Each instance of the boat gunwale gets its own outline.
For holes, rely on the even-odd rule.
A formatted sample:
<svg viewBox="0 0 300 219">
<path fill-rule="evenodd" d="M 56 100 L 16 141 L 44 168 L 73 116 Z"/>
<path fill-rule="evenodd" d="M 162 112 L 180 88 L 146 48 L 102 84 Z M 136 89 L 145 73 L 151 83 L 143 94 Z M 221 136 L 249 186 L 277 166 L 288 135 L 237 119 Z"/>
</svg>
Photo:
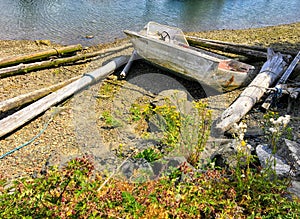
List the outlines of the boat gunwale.
<svg viewBox="0 0 300 219">
<path fill-rule="evenodd" d="M 197 49 L 195 51 L 192 46 L 187 47 L 167 42 L 142 34 L 138 32 L 128 30 L 124 30 L 124 33 L 130 37 L 131 38 L 135 37 L 136 38 L 141 38 L 145 40 L 149 40 L 154 42 L 160 44 L 164 45 L 168 47 L 178 49 L 184 52 L 186 52 L 192 54 L 196 56 L 218 64 L 225 61 L 230 61 L 232 60 L 239 63 L 240 65 L 244 65 L 248 66 L 248 71 L 242 71 L 235 69 L 236 70 L 231 70 L 225 69 L 219 66 L 219 69 L 223 71 L 228 73 L 241 74 L 248 74 L 255 70 L 255 67 L 246 63 L 241 62 L 224 56 L 219 55 L 217 55 L 225 59 L 223 59 L 204 53 L 207 51 L 198 51 L 202 49 L 195 48 Z"/>
<path fill-rule="evenodd" d="M 219 58 L 208 55 L 197 50 L 194 50 L 188 47 L 186 47 L 167 42 L 153 38 L 149 36 L 144 35 L 134 31 L 124 30 L 124 32 L 126 35 L 138 37 L 143 38 L 143 39 L 153 41 L 159 44 L 162 44 L 172 48 L 172 47 L 176 47 L 174 48 L 193 54 L 214 62 L 218 62 L 225 61 Z M 228 60 L 230 60 L 229 57 Z"/>
</svg>

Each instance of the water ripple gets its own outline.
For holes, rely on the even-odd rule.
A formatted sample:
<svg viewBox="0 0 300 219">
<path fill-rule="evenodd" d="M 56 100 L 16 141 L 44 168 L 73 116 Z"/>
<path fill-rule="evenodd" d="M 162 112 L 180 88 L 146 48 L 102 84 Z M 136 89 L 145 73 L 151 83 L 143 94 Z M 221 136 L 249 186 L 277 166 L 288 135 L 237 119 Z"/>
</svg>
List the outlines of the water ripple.
<svg viewBox="0 0 300 219">
<path fill-rule="evenodd" d="M 170 25 L 178 26 L 186 31 L 196 31 L 218 29 L 235 29 L 266 26 L 286 23 L 299 22 L 300 18 L 298 11 L 300 7 L 300 0 L 294 0 L 285 1 L 279 0 L 254 0 L 250 1 L 230 0 L 213 0 L 209 1 L 195 0 L 117 0 L 16 0 L 12 1 L 4 0 L 0 0 L 0 8 L 2 9 L 0 15 L 0 39 L 49 39 L 55 42 L 65 44 L 81 43 L 85 45 L 90 45 L 102 42 L 113 41 L 115 38 L 124 37 L 123 30 L 125 29 L 140 30 L 148 21 L 152 20 Z M 95 36 L 91 39 L 87 39 L 86 36 Z"/>
</svg>

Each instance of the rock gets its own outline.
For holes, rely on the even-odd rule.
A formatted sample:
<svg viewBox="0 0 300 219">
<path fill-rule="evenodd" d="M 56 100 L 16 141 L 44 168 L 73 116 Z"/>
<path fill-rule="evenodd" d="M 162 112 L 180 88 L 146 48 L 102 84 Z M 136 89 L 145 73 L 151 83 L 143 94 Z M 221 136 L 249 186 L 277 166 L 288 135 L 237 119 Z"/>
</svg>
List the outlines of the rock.
<svg viewBox="0 0 300 219">
<path fill-rule="evenodd" d="M 300 182 L 298 181 L 292 180 L 291 185 L 288 189 L 288 191 L 292 193 L 298 197 L 299 199 L 300 197 Z"/>
<path fill-rule="evenodd" d="M 277 151 L 275 155 L 272 154 L 272 150 L 265 145 L 258 145 L 256 149 L 256 152 L 261 163 L 264 168 L 270 167 L 275 170 L 278 176 L 283 177 L 291 177 L 295 180 L 300 180 L 300 146 L 297 142 L 291 141 L 287 139 L 284 139 L 283 144 L 279 150 Z M 276 162 L 275 167 L 273 166 L 274 158 Z"/>
<path fill-rule="evenodd" d="M 192 99 L 191 95 L 184 91 L 180 90 L 168 89 L 170 90 L 165 90 L 159 93 L 157 97 L 155 98 L 154 99 L 152 103 L 156 106 L 161 106 L 165 104 L 166 104 L 166 98 L 168 98 L 171 102 L 171 104 L 175 106 L 181 113 L 188 114 L 193 109 L 193 105 L 191 101 L 190 100 Z"/>
<path fill-rule="evenodd" d="M 143 182 L 153 177 L 153 171 L 151 165 L 143 158 L 140 158 L 136 159 L 130 159 L 123 164 L 121 168 L 121 171 L 122 173 L 126 178 L 127 179 L 134 182 Z"/>
<path fill-rule="evenodd" d="M 86 35 L 85 37 L 86 39 L 90 39 L 94 38 L 94 35 Z"/>
<path fill-rule="evenodd" d="M 289 160 L 288 161 L 296 165 L 297 168 L 300 169 L 300 144 L 296 142 L 288 140 L 289 139 L 284 139 L 284 146 L 286 150 L 286 156 L 283 157 L 285 157 Z"/>
<path fill-rule="evenodd" d="M 201 155 L 201 159 L 200 163 L 205 166 L 216 154 L 220 153 L 221 148 L 230 143 L 232 143 L 233 140 L 232 139 L 220 138 L 215 138 L 211 136 L 210 136 Z M 217 152 L 218 151 L 220 152 Z"/>
<path fill-rule="evenodd" d="M 36 40 L 34 41 L 38 46 L 43 45 L 50 46 L 51 45 L 51 41 L 49 40 Z"/>
<path fill-rule="evenodd" d="M 162 116 L 158 114 L 153 114 L 155 115 L 152 115 L 149 119 L 148 123 L 149 131 L 153 133 L 159 133 L 163 131 L 166 126 L 166 124 L 165 120 Z"/>
<path fill-rule="evenodd" d="M 220 145 L 219 149 L 214 152 L 211 156 L 210 159 L 214 162 L 216 166 L 224 168 L 225 167 L 232 167 L 234 168 L 237 164 L 237 157 L 236 157 L 238 149 L 237 146 L 239 144 L 236 140 L 232 140 L 229 144 L 228 141 L 224 141 L 225 144 L 220 144 Z"/>
<path fill-rule="evenodd" d="M 185 157 L 180 156 L 178 157 L 170 157 L 161 159 L 157 161 L 151 163 L 155 176 L 158 177 L 164 174 L 166 174 L 170 173 L 173 169 L 177 168 L 183 164 L 183 163 L 187 163 L 187 161 Z"/>
<path fill-rule="evenodd" d="M 148 138 L 150 139 L 144 139 L 136 140 L 135 144 L 135 148 L 136 148 L 140 151 L 144 150 L 153 146 L 157 147 L 160 143 L 158 139 L 154 139 Z"/>
<path fill-rule="evenodd" d="M 285 161 L 276 154 L 272 154 L 272 149 L 270 148 L 266 145 L 258 145 L 256 148 L 256 152 L 260 162 L 263 168 L 272 168 L 276 173 L 279 177 L 289 177 L 291 173 L 291 168 L 287 163 L 286 165 Z M 274 159 L 275 161 L 275 167 L 274 164 Z"/>
<path fill-rule="evenodd" d="M 284 159 L 286 163 L 290 165 L 295 176 L 300 179 L 300 144 L 296 142 L 288 140 L 289 139 L 284 139 L 282 147 L 278 150 L 277 154 Z"/>
<path fill-rule="evenodd" d="M 248 127 L 246 132 L 245 135 L 246 138 L 254 138 L 260 136 L 264 136 L 264 132 L 262 128 L 261 128 L 257 125 L 258 126 L 254 126 Z"/>
<path fill-rule="evenodd" d="M 164 158 L 150 163 L 146 160 L 144 158 L 132 159 L 131 159 L 127 161 L 122 165 L 121 170 L 122 173 L 128 180 L 136 182 L 143 182 L 150 179 L 152 180 L 160 177 L 163 175 L 167 175 L 171 173 L 171 171 L 177 168 L 183 164 L 183 163 L 187 163 L 187 160 L 183 157 L 167 157 L 169 158 Z M 189 164 L 188 166 L 192 168 Z"/>
</svg>

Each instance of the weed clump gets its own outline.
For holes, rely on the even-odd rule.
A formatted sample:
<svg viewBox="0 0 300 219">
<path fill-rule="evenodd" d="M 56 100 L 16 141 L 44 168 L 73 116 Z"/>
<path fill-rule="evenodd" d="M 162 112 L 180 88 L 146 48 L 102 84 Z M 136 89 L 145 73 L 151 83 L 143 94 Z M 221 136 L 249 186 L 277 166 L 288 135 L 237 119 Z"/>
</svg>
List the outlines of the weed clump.
<svg viewBox="0 0 300 219">
<path fill-rule="evenodd" d="M 251 163 L 254 159 L 249 150 L 247 143 L 244 139 L 244 134 L 247 127 L 243 122 L 235 126 L 236 132 L 235 136 L 238 147 L 236 158 L 237 162 L 236 166 L 225 169 L 214 168 L 213 165 L 203 170 L 197 169 L 199 160 L 209 134 L 209 129 L 211 124 L 210 113 L 204 102 L 198 102 L 194 104 L 194 110 L 193 119 L 169 105 L 153 108 L 152 106 L 144 107 L 135 106 L 133 121 L 138 121 L 142 119 L 148 119 L 155 114 L 161 123 L 156 125 L 162 125 L 163 135 L 161 143 L 168 145 L 167 153 L 176 152 L 178 148 L 186 155 L 187 159 L 194 167 L 185 163 L 154 180 L 145 180 L 140 183 L 134 183 L 118 178 L 105 178 L 95 171 L 93 161 L 88 157 L 76 158 L 60 169 L 53 167 L 43 176 L 35 179 L 27 178 L 18 179 L 12 183 L 7 181 L 4 177 L 0 177 L 0 218 L 17 218 L 21 217 L 28 218 L 297 218 L 300 214 L 300 200 L 292 197 L 287 191 L 290 182 L 274 176 L 274 171 L 270 168 L 263 171 L 258 167 L 251 167 Z M 156 147 L 151 147 L 135 155 L 138 158 L 144 158 L 150 162 L 160 159 L 164 155 Z M 114 122 L 110 114 L 104 114 L 103 119 L 112 126 Z M 281 120 L 269 119 L 271 123 L 278 124 Z M 190 127 L 194 127 L 193 131 L 185 131 Z M 137 109 L 144 109 L 140 113 Z M 272 137 L 271 142 L 276 143 Z"/>
<path fill-rule="evenodd" d="M 0 214 L 1 218 L 95 218 L 215 218 L 296 218 L 300 213 L 300 200 L 290 200 L 286 189 L 288 184 L 284 181 L 279 180 L 273 181 L 268 180 L 268 172 L 248 171 L 242 177 L 239 171 L 210 169 L 202 172 L 198 172 L 184 164 L 169 174 L 154 181 L 148 181 L 141 183 L 132 183 L 112 178 L 109 183 L 104 184 L 105 180 L 98 174 L 94 170 L 92 161 L 87 157 L 73 159 L 63 169 L 52 168 L 45 176 L 35 179 L 26 178 L 17 180 L 9 186 L 3 177 L 0 181 Z M 178 183 L 178 177 L 183 175 L 181 179 Z"/>
<path fill-rule="evenodd" d="M 133 104 L 130 111 L 131 113 L 131 121 L 135 122 L 139 122 L 142 120 L 146 121 L 156 127 L 156 131 L 161 133 L 160 137 L 158 140 L 160 148 L 162 145 L 164 150 L 160 156 L 158 151 L 153 149 L 147 149 L 141 152 L 136 156 L 139 158 L 144 158 L 150 162 L 155 160 L 148 160 L 148 157 L 156 157 L 159 159 L 164 156 L 172 155 L 179 156 L 184 156 L 190 164 L 198 169 L 201 153 L 204 149 L 210 133 L 210 129 L 212 121 L 211 112 L 207 107 L 207 103 L 201 101 L 193 102 L 193 105 L 188 113 L 184 110 L 187 101 L 180 99 L 174 94 L 173 100 L 175 100 L 177 107 L 174 104 L 169 98 L 164 98 L 164 103 L 156 106 L 150 103 L 142 105 L 137 104 Z M 145 131 L 147 132 L 142 134 L 144 136 L 150 137 L 154 133 Z"/>
</svg>

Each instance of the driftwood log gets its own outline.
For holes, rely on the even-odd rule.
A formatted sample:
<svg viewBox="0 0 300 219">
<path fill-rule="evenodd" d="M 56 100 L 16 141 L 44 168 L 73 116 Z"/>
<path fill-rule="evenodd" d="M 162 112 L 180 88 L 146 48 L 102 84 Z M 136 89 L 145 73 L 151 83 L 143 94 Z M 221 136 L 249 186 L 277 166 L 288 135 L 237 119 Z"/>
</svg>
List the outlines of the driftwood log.
<svg viewBox="0 0 300 219">
<path fill-rule="evenodd" d="M 32 71 L 40 70 L 48 68 L 57 67 L 65 64 L 69 64 L 74 63 L 78 61 L 90 61 L 91 58 L 100 56 L 105 55 L 109 55 L 116 52 L 130 47 L 132 45 L 130 44 L 125 44 L 121 46 L 111 49 L 106 49 L 95 52 L 90 53 L 80 54 L 74 56 L 62 58 L 55 59 L 51 60 L 32 63 L 26 64 L 20 64 L 16 66 L 13 66 L 0 69 L 0 78 L 16 75 L 17 74 L 28 73 Z"/>
<path fill-rule="evenodd" d="M 77 51 L 82 50 L 82 46 L 79 44 L 77 45 L 72 45 L 64 47 L 57 48 L 53 48 L 45 51 L 38 52 L 27 54 L 0 59 L 0 66 L 1 68 L 4 67 L 15 65 L 22 63 L 32 62 L 35 61 L 40 60 L 53 56 L 60 56 L 65 54 L 72 53 Z"/>
<path fill-rule="evenodd" d="M 275 87 L 275 89 L 280 90 L 282 90 L 283 86 L 286 82 L 296 66 L 300 60 L 300 50 L 299 52 L 295 58 L 293 60 L 289 66 L 281 77 L 279 81 L 277 83 Z M 274 92 L 270 94 L 269 95 L 266 99 L 264 103 L 262 104 L 262 108 L 268 110 L 269 108 L 273 103 L 274 99 L 276 99 L 276 93 Z"/>
<path fill-rule="evenodd" d="M 13 98 L 0 102 L 0 114 L 8 111 L 15 108 L 20 107 L 24 105 L 37 100 L 49 94 L 50 93 L 55 91 L 65 86 L 78 79 L 83 76 L 78 76 L 51 86 L 37 90 L 34 91 L 29 93 L 23 94 Z"/>
<path fill-rule="evenodd" d="M 214 128 L 215 134 L 221 134 L 230 129 L 232 125 L 240 120 L 260 99 L 269 87 L 280 77 L 284 70 L 286 63 L 283 58 L 283 55 L 279 53 L 274 53 L 274 51 L 269 48 L 268 53 L 268 59 L 261 68 L 260 72 L 248 86 L 240 95 L 236 101 L 228 108 L 223 112 L 220 119 L 216 124 Z"/>
<path fill-rule="evenodd" d="M 59 103 L 77 92 L 81 90 L 85 87 L 90 85 L 104 78 L 110 74 L 118 68 L 123 65 L 128 61 L 127 57 L 123 56 L 116 58 L 100 68 L 92 72 L 86 74 L 81 78 L 62 88 L 52 93 L 22 109 L 9 116 L 4 118 L 5 119 L 0 120 L 0 138 L 9 133 L 15 130 L 21 126 L 28 122 L 37 116 L 44 112 L 51 107 Z"/>
<path fill-rule="evenodd" d="M 213 49 L 219 50 L 225 52 L 237 54 L 257 59 L 267 59 L 267 54 L 266 49 L 264 52 L 264 49 L 260 47 L 251 47 L 253 46 L 235 44 L 226 42 L 209 40 L 196 37 L 190 37 L 192 36 L 186 38 L 191 45 L 198 46 Z"/>
<path fill-rule="evenodd" d="M 197 46 L 204 48 L 219 50 L 225 52 L 242 55 L 248 57 L 255 59 L 267 60 L 267 48 L 259 46 L 255 46 L 243 44 L 239 44 L 228 42 L 215 40 L 207 39 L 191 36 L 186 36 L 187 41 L 192 45 Z M 276 49 L 276 51 L 282 53 L 286 59 L 290 59 L 291 55 L 295 56 L 298 54 L 292 51 L 289 51 L 289 55 L 285 53 L 287 52 L 279 49 Z"/>
<path fill-rule="evenodd" d="M 216 40 L 201 38 L 193 36 L 186 36 L 186 37 L 189 42 L 193 43 L 193 40 L 195 43 L 200 42 L 207 42 L 220 44 L 225 45 L 227 45 L 235 47 L 240 47 L 248 49 L 260 51 L 268 53 L 267 52 L 267 50 L 268 48 L 260 46 L 249 45 L 245 44 L 240 44 L 229 42 L 224 41 Z"/>
</svg>

